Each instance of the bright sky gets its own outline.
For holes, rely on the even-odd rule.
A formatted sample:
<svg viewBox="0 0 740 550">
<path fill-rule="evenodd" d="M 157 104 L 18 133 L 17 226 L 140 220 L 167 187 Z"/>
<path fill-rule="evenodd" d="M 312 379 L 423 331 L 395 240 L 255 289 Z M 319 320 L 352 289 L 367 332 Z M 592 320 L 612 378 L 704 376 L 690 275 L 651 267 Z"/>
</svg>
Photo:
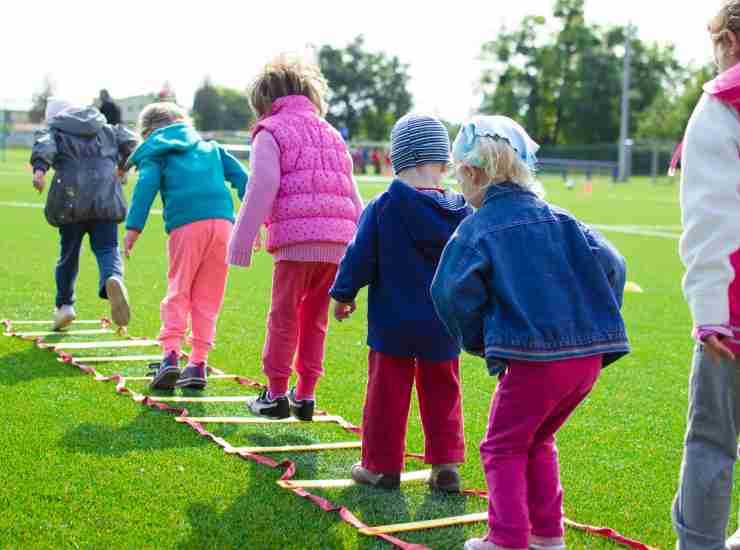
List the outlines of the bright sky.
<svg viewBox="0 0 740 550">
<path fill-rule="evenodd" d="M 261 65 L 282 51 L 300 51 L 308 44 L 344 46 L 359 34 L 365 35 L 368 49 L 385 51 L 410 64 L 412 79 L 410 85 L 417 109 L 434 112 L 450 120 L 460 120 L 478 105 L 475 86 L 481 68 L 476 59 L 482 43 L 493 38 L 502 21 L 512 25 L 528 14 L 551 15 L 554 0 L 467 0 L 432 2 L 428 0 L 206 0 L 126 0 L 121 2 L 74 0 L 12 0 L 1 7 L 0 53 L 2 57 L 0 99 L 28 100 L 48 73 L 57 84 L 58 95 L 80 102 L 89 102 L 102 86 L 108 88 L 115 98 L 158 91 L 166 79 L 171 82 L 180 102 L 190 107 L 193 93 L 207 74 L 215 83 L 244 89 Z M 707 62 L 711 54 L 705 24 L 718 8 L 720 1 L 680 2 L 673 0 L 586 0 L 587 17 L 591 22 L 623 24 L 632 19 L 641 38 L 651 41 L 675 42 L 681 61 Z"/>
</svg>

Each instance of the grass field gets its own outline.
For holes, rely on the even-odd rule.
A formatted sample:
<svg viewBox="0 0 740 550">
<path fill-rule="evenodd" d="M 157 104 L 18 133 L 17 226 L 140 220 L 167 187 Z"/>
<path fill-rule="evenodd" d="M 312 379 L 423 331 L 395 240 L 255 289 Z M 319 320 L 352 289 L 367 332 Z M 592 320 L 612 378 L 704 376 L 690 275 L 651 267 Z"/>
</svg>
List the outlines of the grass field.
<svg viewBox="0 0 740 550">
<path fill-rule="evenodd" d="M 0 338 L 0 548 L 333 548 L 390 549 L 388 544 L 359 535 L 353 527 L 275 485 L 280 472 L 231 457 L 165 413 L 153 411 L 115 394 L 111 384 L 98 383 L 24 341 Z M 689 316 L 680 290 L 681 266 L 676 252 L 680 220 L 676 185 L 650 185 L 646 180 L 618 186 L 597 180 L 592 195 L 566 190 L 558 179 L 546 179 L 549 200 L 570 209 L 586 222 L 612 227 L 604 231 L 628 259 L 629 279 L 642 285 L 645 294 L 627 294 L 624 310 L 634 352 L 605 371 L 595 391 L 558 436 L 567 516 L 579 522 L 612 527 L 628 536 L 666 550 L 673 545 L 669 512 L 681 459 L 691 347 Z M 0 167 L 0 319 L 50 319 L 54 295 L 53 272 L 58 246 L 56 231 L 45 223 L 42 210 L 28 206 L 45 200 L 32 190 L 25 151 L 11 151 Z M 232 269 L 212 364 L 224 370 L 262 380 L 260 360 L 271 281 L 271 258 L 260 252 L 252 269 Z M 319 386 L 319 407 L 359 424 L 366 380 L 365 295 L 363 291 L 355 318 L 342 324 L 332 323 L 327 344 L 326 376 Z M 474 497 L 438 497 L 417 483 L 394 495 L 363 488 L 315 491 L 333 502 L 345 505 L 369 526 L 485 511 L 485 501 Z M 165 236 L 160 216 L 153 215 L 127 267 L 127 282 L 133 305 L 132 335 L 156 336 L 159 327 L 158 306 L 166 287 Z M 496 383 L 479 360 L 463 356 L 463 386 L 468 458 L 462 470 L 465 487 L 486 488 L 476 446 L 485 432 L 489 402 Z M 324 425 L 292 427 L 212 427 L 233 444 L 278 444 L 350 440 L 340 428 Z M 298 479 L 347 477 L 360 452 L 353 450 L 295 455 Z M 86 245 L 78 285 L 78 317 L 97 318 L 107 314 L 105 304 L 96 298 L 97 265 Z M 484 523 L 471 526 L 408 534 L 400 538 L 435 548 L 461 548 L 465 539 L 485 532 Z M 242 405 L 206 404 L 188 407 L 193 415 L 243 414 Z M 615 544 L 568 530 L 570 548 L 615 548 Z M 418 453 L 424 448 L 417 412 L 412 413 L 407 449 Z M 225 381 L 212 381 L 208 395 L 237 395 L 252 391 Z M 364 183 L 361 187 L 366 200 L 383 190 L 383 184 Z M 101 372 L 112 373 L 123 368 L 144 375 L 144 365 L 100 367 Z M 422 466 L 409 460 L 408 470 Z M 145 383 L 130 385 L 145 392 Z"/>
</svg>

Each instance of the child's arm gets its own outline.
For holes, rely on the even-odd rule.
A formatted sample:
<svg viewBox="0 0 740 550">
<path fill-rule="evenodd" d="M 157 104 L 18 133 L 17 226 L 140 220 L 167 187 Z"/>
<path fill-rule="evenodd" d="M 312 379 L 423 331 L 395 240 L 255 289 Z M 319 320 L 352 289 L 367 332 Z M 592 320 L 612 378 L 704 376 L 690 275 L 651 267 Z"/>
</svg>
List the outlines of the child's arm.
<svg viewBox="0 0 740 550">
<path fill-rule="evenodd" d="M 43 130 L 36 133 L 30 161 L 33 169 L 33 184 L 39 193 L 43 192 L 45 185 L 45 174 L 53 164 L 57 154 L 57 146 L 53 134 L 48 130 Z"/>
<path fill-rule="evenodd" d="M 622 307 L 624 291 L 626 283 L 626 264 L 625 260 L 616 248 L 600 233 L 596 230 L 584 224 L 579 224 L 586 237 L 589 245 L 592 251 L 602 268 L 613 291 L 615 297 L 620 308 Z"/>
<path fill-rule="evenodd" d="M 237 266 L 248 267 L 251 263 L 253 247 L 261 226 L 269 216 L 280 186 L 280 154 L 278 145 L 273 136 L 263 129 L 255 138 L 252 145 L 252 170 L 251 181 L 246 192 L 246 197 L 241 207 L 237 221 L 232 233 L 228 255 L 228 264 Z"/>
<path fill-rule="evenodd" d="M 126 252 L 127 257 L 139 235 L 143 230 L 153 202 L 160 190 L 162 174 L 160 163 L 156 159 L 146 158 L 138 166 L 139 177 L 135 187 L 125 225 L 127 230 L 126 243 Z"/>
<path fill-rule="evenodd" d="M 431 294 L 438 316 L 450 334 L 463 349 L 471 354 L 484 357 L 485 353 L 484 332 L 484 314 L 489 301 L 488 291 L 485 281 L 490 279 L 490 263 L 475 249 L 462 243 L 457 235 L 453 235 L 444 250 L 431 287 Z"/>
<path fill-rule="evenodd" d="M 358 224 L 358 230 L 353 240 L 348 246 L 347 250 L 340 264 L 336 278 L 330 292 L 331 297 L 341 305 L 335 308 L 335 317 L 339 320 L 346 318 L 354 311 L 354 302 L 357 294 L 361 288 L 372 283 L 376 280 L 378 260 L 378 246 L 377 221 L 375 211 L 377 203 L 372 203 L 363 211 Z"/>
<path fill-rule="evenodd" d="M 230 182 L 233 189 L 237 190 L 240 202 L 244 200 L 244 198 L 249 177 L 247 172 L 241 162 L 222 147 L 218 147 L 222 161 L 225 179 Z"/>
<path fill-rule="evenodd" d="M 126 162 L 137 146 L 139 141 L 137 135 L 121 124 L 113 126 L 117 143 L 119 155 L 119 159 L 118 164 L 119 174 L 123 174 L 126 170 Z"/>
</svg>

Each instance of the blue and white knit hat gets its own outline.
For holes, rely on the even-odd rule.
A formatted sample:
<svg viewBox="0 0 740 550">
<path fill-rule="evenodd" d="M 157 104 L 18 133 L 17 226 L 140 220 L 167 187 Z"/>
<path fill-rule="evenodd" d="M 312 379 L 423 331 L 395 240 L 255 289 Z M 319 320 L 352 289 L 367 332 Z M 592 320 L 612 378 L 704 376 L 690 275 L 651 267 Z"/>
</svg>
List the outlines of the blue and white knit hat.
<svg viewBox="0 0 740 550">
<path fill-rule="evenodd" d="M 515 150 L 519 157 L 533 172 L 537 162 L 536 154 L 540 147 L 516 121 L 504 116 L 491 116 L 479 115 L 468 119 L 462 126 L 453 144 L 452 151 L 452 157 L 455 162 L 466 162 L 478 167 L 482 167 L 482 161 L 477 155 L 477 145 L 481 137 L 487 137 L 504 140 Z"/>
<path fill-rule="evenodd" d="M 450 161 L 450 144 L 448 132 L 444 125 L 436 118 L 428 115 L 412 114 L 407 114 L 397 121 L 391 132 L 391 161 L 395 175 L 406 169 L 425 164 L 437 162 L 446 163 Z"/>
</svg>

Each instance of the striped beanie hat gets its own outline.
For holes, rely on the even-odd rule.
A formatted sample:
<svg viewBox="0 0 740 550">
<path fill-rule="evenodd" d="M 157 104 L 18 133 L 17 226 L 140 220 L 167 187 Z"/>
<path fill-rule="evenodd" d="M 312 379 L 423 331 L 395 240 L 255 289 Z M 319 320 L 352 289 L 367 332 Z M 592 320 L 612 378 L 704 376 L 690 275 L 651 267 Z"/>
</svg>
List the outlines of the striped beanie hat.
<svg viewBox="0 0 740 550">
<path fill-rule="evenodd" d="M 406 169 L 415 167 L 419 165 L 437 162 L 445 163 L 449 162 L 450 154 L 450 144 L 448 132 L 444 125 L 436 118 L 428 115 L 412 114 L 407 114 L 397 121 L 391 132 L 391 150 L 390 154 L 394 173 L 397 174 Z"/>
</svg>

